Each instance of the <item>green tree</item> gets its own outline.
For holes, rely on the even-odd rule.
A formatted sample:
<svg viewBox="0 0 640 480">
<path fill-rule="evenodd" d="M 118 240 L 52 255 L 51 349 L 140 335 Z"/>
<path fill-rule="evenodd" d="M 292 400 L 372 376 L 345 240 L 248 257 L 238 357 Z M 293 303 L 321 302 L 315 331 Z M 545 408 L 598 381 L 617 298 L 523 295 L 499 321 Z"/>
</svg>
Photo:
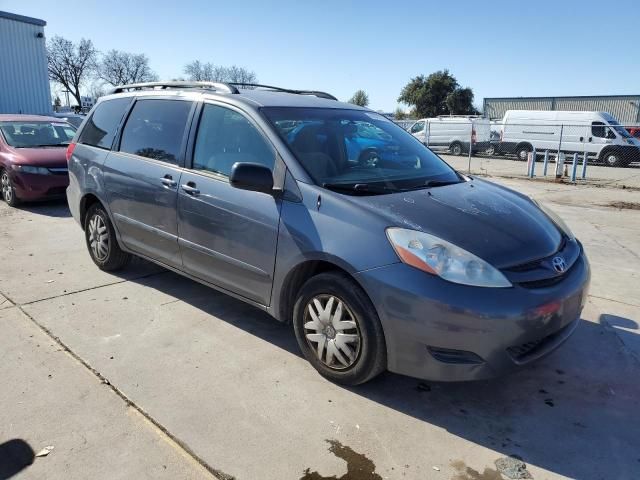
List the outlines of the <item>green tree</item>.
<svg viewBox="0 0 640 480">
<path fill-rule="evenodd" d="M 367 93 L 363 90 L 357 90 L 348 102 L 349 103 L 357 105 L 363 107 L 367 107 L 369 104 L 369 98 Z"/>
<path fill-rule="evenodd" d="M 408 114 L 403 110 L 399 107 L 397 107 L 394 113 L 394 118 L 397 120 L 403 120 L 407 118 L 408 116 Z"/>
<path fill-rule="evenodd" d="M 476 113 L 473 104 L 473 91 L 469 88 L 461 88 L 456 79 L 448 70 L 434 72 L 428 76 L 420 75 L 411 79 L 401 92 L 398 101 L 414 107 L 413 110 L 418 118 L 452 114 L 467 114 Z"/>
</svg>

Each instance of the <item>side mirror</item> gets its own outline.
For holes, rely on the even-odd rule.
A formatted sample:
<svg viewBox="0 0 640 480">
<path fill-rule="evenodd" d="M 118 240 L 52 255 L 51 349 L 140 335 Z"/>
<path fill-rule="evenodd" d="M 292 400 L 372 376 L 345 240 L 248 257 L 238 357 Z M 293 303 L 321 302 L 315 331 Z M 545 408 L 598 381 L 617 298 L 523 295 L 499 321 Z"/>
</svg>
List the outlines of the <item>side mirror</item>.
<svg viewBox="0 0 640 480">
<path fill-rule="evenodd" d="M 615 139 L 616 137 L 615 133 L 610 129 L 607 129 L 607 138 L 610 139 Z"/>
<path fill-rule="evenodd" d="M 271 170 L 263 165 L 254 163 L 242 162 L 236 162 L 233 166 L 229 177 L 230 183 L 234 187 L 240 189 L 259 192 L 269 194 L 273 194 L 273 176 Z"/>
</svg>

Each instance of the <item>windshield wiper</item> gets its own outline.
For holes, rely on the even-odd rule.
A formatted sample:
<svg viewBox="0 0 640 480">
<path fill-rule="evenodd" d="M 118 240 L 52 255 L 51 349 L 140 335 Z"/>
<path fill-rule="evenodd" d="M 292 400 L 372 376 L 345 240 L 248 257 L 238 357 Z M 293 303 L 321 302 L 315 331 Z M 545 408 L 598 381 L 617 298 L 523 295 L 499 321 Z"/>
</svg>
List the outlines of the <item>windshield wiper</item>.
<svg viewBox="0 0 640 480">
<path fill-rule="evenodd" d="M 394 193 L 402 190 L 379 185 L 364 183 L 323 183 L 322 186 L 328 189 L 338 191 L 346 191 L 361 195 L 382 194 Z"/>
<path fill-rule="evenodd" d="M 64 147 L 68 146 L 69 142 L 65 142 L 67 143 L 44 144 L 31 145 L 27 145 L 21 148 L 31 148 L 50 147 Z"/>
<path fill-rule="evenodd" d="M 450 185 L 454 184 L 461 183 L 460 181 L 455 181 L 447 180 L 449 181 L 435 180 L 431 180 L 421 184 L 412 186 L 405 190 L 417 190 L 427 188 L 437 187 Z"/>
</svg>

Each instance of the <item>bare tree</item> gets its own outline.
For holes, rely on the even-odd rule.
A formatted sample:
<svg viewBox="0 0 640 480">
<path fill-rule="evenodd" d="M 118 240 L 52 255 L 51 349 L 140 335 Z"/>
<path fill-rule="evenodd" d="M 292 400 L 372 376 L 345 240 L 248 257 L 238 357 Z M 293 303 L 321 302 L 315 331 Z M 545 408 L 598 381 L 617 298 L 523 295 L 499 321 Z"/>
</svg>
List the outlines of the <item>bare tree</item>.
<svg viewBox="0 0 640 480">
<path fill-rule="evenodd" d="M 88 90 L 88 95 L 94 100 L 96 100 L 103 96 L 107 94 L 107 92 L 104 87 L 105 87 L 103 83 L 98 81 L 99 82 L 93 82 L 90 86 Z"/>
<path fill-rule="evenodd" d="M 76 45 L 72 42 L 59 36 L 54 36 L 47 44 L 48 70 L 50 79 L 55 82 L 60 84 L 73 95 L 78 105 L 81 105 L 80 87 L 89 77 L 95 65 L 96 57 L 96 51 L 92 44 L 91 40 L 83 39 Z"/>
<path fill-rule="evenodd" d="M 149 66 L 149 61 L 145 54 L 134 54 L 111 49 L 107 54 L 105 54 L 97 65 L 96 71 L 98 78 L 114 86 L 135 83 L 154 81 L 158 78 Z"/>
<path fill-rule="evenodd" d="M 213 64 L 209 62 L 205 63 L 196 60 L 191 62 L 184 67 L 184 72 L 190 81 L 205 81 L 222 82 L 245 83 L 257 83 L 257 78 L 256 73 L 243 67 L 233 66 L 229 67 L 219 66 Z"/>
</svg>

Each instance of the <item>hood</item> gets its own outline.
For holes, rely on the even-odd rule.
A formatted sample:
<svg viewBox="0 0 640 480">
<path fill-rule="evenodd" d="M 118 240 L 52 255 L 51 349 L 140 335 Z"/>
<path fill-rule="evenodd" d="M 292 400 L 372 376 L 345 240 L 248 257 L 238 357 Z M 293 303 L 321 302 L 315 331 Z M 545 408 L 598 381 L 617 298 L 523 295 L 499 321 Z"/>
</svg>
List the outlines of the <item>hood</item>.
<svg viewBox="0 0 640 480">
<path fill-rule="evenodd" d="M 16 164 L 49 167 L 67 167 L 66 154 L 67 145 L 57 147 L 22 148 L 12 148 L 12 162 Z"/>
<path fill-rule="evenodd" d="M 387 195 L 350 197 L 355 202 L 385 219 L 389 226 L 395 226 L 427 232 L 446 240 L 476 255 L 498 268 L 510 267 L 547 257 L 557 252 L 562 240 L 560 230 L 529 198 L 510 190 L 485 181 L 475 179 L 471 181 L 445 186 Z"/>
</svg>

